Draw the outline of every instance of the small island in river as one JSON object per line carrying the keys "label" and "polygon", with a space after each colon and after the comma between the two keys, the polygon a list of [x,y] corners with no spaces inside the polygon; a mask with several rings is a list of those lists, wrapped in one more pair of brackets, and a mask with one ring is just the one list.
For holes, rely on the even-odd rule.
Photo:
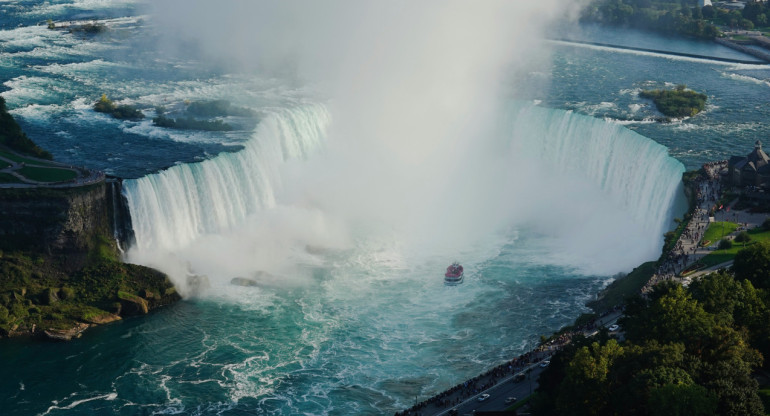
{"label": "small island in river", "polygon": [[660,89],[652,90],[644,90],[639,93],[639,97],[652,99],[658,110],[666,116],[675,118],[690,117],[694,116],[705,109],[707,95],[687,89],[685,85],[678,85],[675,89],[671,90]]}

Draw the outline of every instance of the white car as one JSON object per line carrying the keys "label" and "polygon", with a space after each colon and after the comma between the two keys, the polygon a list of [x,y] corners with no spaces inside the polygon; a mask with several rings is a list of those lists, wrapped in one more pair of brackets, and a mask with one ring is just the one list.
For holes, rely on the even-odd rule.
{"label": "white car", "polygon": [[480,395],[477,399],[477,401],[481,402],[484,401],[490,397],[490,395],[485,393],[485,394]]}
{"label": "white car", "polygon": [[614,332],[618,330],[619,330],[619,325],[615,324],[612,325],[608,327],[608,329],[610,332]]}

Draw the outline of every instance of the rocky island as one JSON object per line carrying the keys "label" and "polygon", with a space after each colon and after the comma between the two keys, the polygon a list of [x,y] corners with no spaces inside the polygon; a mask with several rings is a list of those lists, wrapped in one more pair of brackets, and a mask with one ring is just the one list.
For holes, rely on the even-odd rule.
{"label": "rocky island", "polygon": [[687,89],[685,85],[678,85],[675,89],[671,90],[660,89],[652,90],[644,90],[639,93],[640,98],[647,98],[652,100],[658,110],[666,116],[675,118],[690,117],[694,116],[704,110],[707,97],[705,94],[700,93]]}

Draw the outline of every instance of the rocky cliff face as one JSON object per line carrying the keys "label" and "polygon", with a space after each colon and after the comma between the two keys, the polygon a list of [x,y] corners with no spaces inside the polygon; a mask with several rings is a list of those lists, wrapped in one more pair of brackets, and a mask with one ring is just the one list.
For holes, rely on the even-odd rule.
{"label": "rocky cliff face", "polygon": [[90,326],[108,323],[123,317],[146,314],[153,309],[178,301],[180,297],[166,275],[150,268],[121,262],[115,237],[130,239],[130,222],[121,202],[120,186],[103,182],[93,185],[71,188],[0,189],[0,337],[26,334],[59,340],[71,339]]}
{"label": "rocky cliff face", "polygon": [[53,255],[70,255],[78,257],[92,249],[100,238],[111,238],[112,234],[110,197],[106,183],[101,183],[90,186],[60,189],[0,189],[0,249],[32,251]]}

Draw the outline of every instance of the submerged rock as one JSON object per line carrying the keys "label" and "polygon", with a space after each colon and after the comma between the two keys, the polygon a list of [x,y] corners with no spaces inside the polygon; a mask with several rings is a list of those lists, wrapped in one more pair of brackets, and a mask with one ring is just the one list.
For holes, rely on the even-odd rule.
{"label": "submerged rock", "polygon": [[146,300],[136,295],[120,291],[118,292],[118,296],[121,306],[121,314],[125,316],[146,314],[150,311]]}
{"label": "submerged rock", "polygon": [[202,292],[210,288],[210,283],[208,277],[204,275],[197,275],[193,274],[187,276],[187,286],[190,292],[191,296],[200,296]]}
{"label": "submerged rock", "polygon": [[89,323],[98,325],[102,324],[106,324],[112,322],[123,319],[116,314],[107,313],[91,317],[84,319]]}
{"label": "submerged rock", "polygon": [[258,286],[258,282],[254,279],[247,278],[241,277],[236,277],[232,279],[231,279],[230,283],[233,285],[248,287],[251,287]]}
{"label": "submerged rock", "polygon": [[83,334],[81,333],[91,325],[84,323],[78,323],[73,327],[69,329],[49,329],[43,331],[44,336],[50,340],[57,341],[69,341],[74,338],[78,338]]}

